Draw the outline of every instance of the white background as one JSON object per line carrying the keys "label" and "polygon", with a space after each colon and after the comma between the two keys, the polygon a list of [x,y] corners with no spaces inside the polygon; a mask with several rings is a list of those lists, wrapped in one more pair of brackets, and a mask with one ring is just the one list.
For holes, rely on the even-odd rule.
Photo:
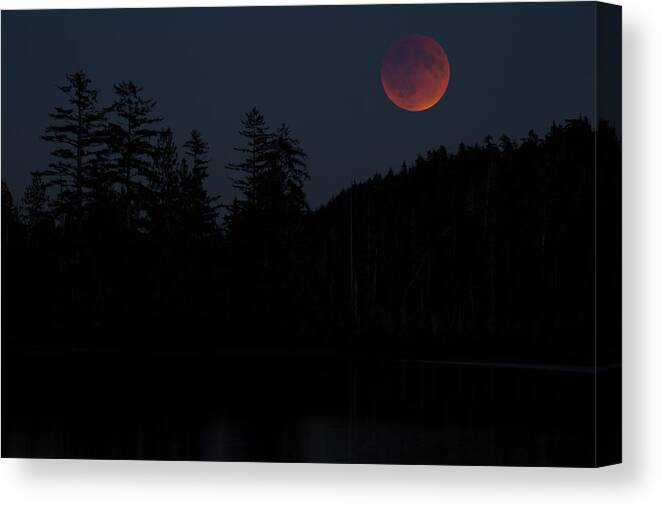
{"label": "white background", "polygon": [[[661,365],[661,276],[661,194],[661,112],[659,96],[661,92],[661,3],[657,0],[622,0],[624,18],[623,39],[624,120],[623,215],[624,464],[603,469],[570,469],[280,464],[46,460],[0,460],[0,503],[4,506],[157,506],[205,505],[334,506],[355,505],[402,506],[435,505],[544,506],[599,505],[636,506],[661,505]],[[213,5],[276,5],[278,1],[170,1],[148,0],[8,1],[0,0],[1,9],[30,8]],[[351,3],[326,0],[322,3]]]}

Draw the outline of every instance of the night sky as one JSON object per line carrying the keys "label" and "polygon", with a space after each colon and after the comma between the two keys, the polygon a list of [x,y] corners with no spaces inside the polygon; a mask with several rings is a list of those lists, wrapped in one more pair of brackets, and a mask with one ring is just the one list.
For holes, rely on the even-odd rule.
{"label": "night sky", "polygon": [[[51,146],[39,139],[53,106],[63,104],[64,95],[55,87],[64,83],[64,73],[84,69],[100,92],[100,103],[107,106],[112,100],[112,83],[130,79],[143,86],[145,94],[158,100],[156,112],[174,132],[181,147],[191,129],[198,128],[211,145],[210,191],[231,199],[226,163],[239,160],[232,148],[241,142],[237,133],[243,113],[256,105],[273,127],[286,121],[308,152],[311,180],[307,186],[309,201],[315,207],[352,182],[392,168],[442,144],[453,152],[460,141],[475,143],[488,135],[522,137],[532,128],[543,134],[552,122],[583,115],[593,117],[594,49],[594,3],[552,4],[466,4],[427,6],[166,9],[2,12],[2,177],[19,198],[32,170],[45,168]],[[450,85],[441,102],[426,112],[412,113],[395,107],[384,94],[379,77],[382,55],[393,40],[407,32],[433,36],[447,52],[451,69]]]}

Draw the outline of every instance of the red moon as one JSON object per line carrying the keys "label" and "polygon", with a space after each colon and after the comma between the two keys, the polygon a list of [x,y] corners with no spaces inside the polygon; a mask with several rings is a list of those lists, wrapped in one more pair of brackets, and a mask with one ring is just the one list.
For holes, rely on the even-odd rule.
{"label": "red moon", "polygon": [[429,36],[414,34],[408,34],[397,39],[390,45],[385,54],[381,68],[381,80],[385,93],[392,102],[399,107],[408,111],[417,112],[427,110],[433,106],[442,98],[449,84],[450,68],[447,56],[442,46]]}

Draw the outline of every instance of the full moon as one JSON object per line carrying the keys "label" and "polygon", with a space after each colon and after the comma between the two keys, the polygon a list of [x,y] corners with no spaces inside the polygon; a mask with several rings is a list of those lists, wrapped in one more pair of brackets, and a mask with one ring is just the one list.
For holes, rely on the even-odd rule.
{"label": "full moon", "polygon": [[392,102],[399,107],[408,111],[417,112],[427,110],[436,104],[443,96],[448,86],[450,74],[450,68],[447,56],[441,45],[429,36],[414,34],[409,34],[400,37],[391,44],[385,54],[381,68],[381,80],[385,93]]}

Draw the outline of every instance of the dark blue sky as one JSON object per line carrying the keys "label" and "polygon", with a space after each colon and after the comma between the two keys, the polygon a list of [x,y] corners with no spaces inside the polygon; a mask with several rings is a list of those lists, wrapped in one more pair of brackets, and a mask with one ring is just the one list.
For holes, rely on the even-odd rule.
{"label": "dark blue sky", "polygon": [[[427,6],[387,6],[170,9],[2,12],[2,177],[18,197],[33,170],[46,167],[50,146],[39,139],[53,106],[62,104],[63,95],[56,88],[68,72],[84,68],[93,80],[103,104],[111,103],[112,83],[132,79],[159,102],[156,111],[174,131],[181,146],[191,128],[198,128],[211,144],[210,190],[231,197],[225,163],[238,160],[232,148],[240,142],[237,132],[242,114],[256,104],[272,126],[287,122],[308,153],[311,179],[307,186],[310,203],[315,207],[355,179],[359,180],[414,159],[416,155],[444,143],[453,152],[459,141],[474,143],[489,134],[522,137],[532,128],[544,133],[552,122],[594,113],[594,3],[466,4]],[[441,102],[427,112],[409,113],[391,104],[381,88],[379,73],[382,55],[392,40],[405,33],[421,33],[435,38],[446,50],[452,70],[449,87]]]}

